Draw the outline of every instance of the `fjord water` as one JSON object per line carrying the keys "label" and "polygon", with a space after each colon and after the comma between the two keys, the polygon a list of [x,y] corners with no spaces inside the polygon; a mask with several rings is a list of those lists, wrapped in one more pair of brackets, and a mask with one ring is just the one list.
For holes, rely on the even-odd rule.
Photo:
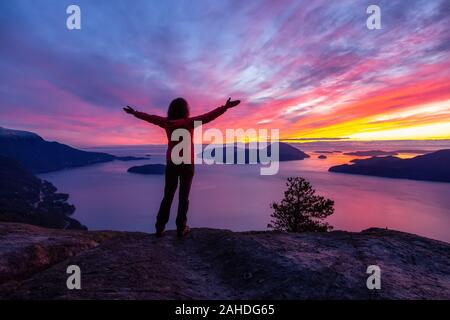
{"label": "fjord water", "polygon": [[[311,155],[311,158],[300,161],[281,162],[279,173],[273,176],[261,176],[258,165],[197,165],[191,195],[188,223],[192,227],[212,227],[237,231],[264,230],[270,221],[270,203],[282,199],[286,178],[292,176],[301,176],[310,181],[318,193],[335,201],[335,213],[327,220],[338,230],[359,231],[371,227],[381,227],[409,232],[450,243],[450,183],[443,183],[331,173],[327,171],[330,166],[346,163],[357,157],[344,155],[340,153],[324,153],[328,159],[318,159],[319,151],[335,151],[382,150],[386,151],[410,149],[431,150],[450,149],[450,141],[421,141],[403,142],[328,142],[302,143],[295,146]],[[164,175],[143,175],[127,173],[128,167],[152,163],[164,163],[165,146],[137,146],[131,147],[114,147],[89,149],[89,151],[102,151],[117,155],[143,156],[150,153],[151,159],[128,162],[117,161],[44,174],[39,177],[51,181],[61,192],[70,193],[70,201],[77,207],[74,217],[87,226],[91,230],[109,229],[120,230],[154,232],[154,222],[163,192]],[[174,228],[177,202],[175,198],[168,228]],[[402,157],[410,157],[416,154],[401,154]]]}

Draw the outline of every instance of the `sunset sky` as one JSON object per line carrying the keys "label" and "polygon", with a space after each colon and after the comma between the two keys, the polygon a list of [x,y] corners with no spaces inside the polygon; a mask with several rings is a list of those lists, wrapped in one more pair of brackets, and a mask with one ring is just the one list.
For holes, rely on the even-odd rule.
{"label": "sunset sky", "polygon": [[[34,131],[49,140],[56,140],[78,146],[165,143],[165,136],[162,130],[130,117],[120,109],[128,104],[142,111],[164,116],[171,99],[182,95],[189,101],[194,116],[224,103],[228,96],[241,99],[243,103],[210,125],[219,128],[278,128],[282,139],[300,138],[403,139],[450,138],[450,0],[400,1],[250,1],[234,0],[214,1],[198,0],[180,1],[49,0],[33,1],[0,1],[0,127]],[[66,8],[70,3],[81,6],[82,30],[67,30],[66,25]],[[367,30],[367,5],[377,3],[381,8],[382,30]]]}

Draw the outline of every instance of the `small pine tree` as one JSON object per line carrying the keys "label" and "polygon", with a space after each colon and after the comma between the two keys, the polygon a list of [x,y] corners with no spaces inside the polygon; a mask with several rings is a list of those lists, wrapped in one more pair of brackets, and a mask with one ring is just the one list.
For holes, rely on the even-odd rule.
{"label": "small pine tree", "polygon": [[275,202],[270,205],[275,211],[270,215],[273,219],[267,227],[278,231],[299,232],[324,232],[334,229],[327,222],[320,221],[334,213],[334,201],[321,196],[315,195],[315,191],[309,182],[303,178],[297,177],[289,177],[286,184],[288,188],[284,193],[284,199],[279,203]]}

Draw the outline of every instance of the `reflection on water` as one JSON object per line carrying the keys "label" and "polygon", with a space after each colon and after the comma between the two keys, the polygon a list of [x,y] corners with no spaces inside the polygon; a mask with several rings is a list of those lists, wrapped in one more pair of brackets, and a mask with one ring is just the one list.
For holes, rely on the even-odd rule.
{"label": "reflection on water", "polygon": [[[290,176],[301,176],[309,180],[320,194],[335,200],[336,213],[327,220],[338,229],[358,231],[371,227],[385,227],[414,233],[450,242],[450,184],[352,175],[326,172],[330,166],[345,163],[357,157],[344,155],[340,153],[328,153],[326,159],[318,159],[319,154],[313,151],[332,150],[370,150],[379,149],[387,151],[406,149],[405,145],[384,146],[368,145],[351,147],[342,142],[340,146],[335,142],[331,146],[302,144],[300,148],[310,154],[310,159],[280,163],[280,172],[274,176],[259,176],[259,167],[247,165],[198,165],[192,189],[189,215],[189,224],[194,227],[209,227],[230,229],[238,231],[249,230],[264,230],[270,220],[270,203],[282,199],[286,178]],[[147,147],[119,148],[100,150],[120,155],[131,155],[142,156],[149,153],[153,155],[150,160],[127,162],[118,161],[40,175],[55,184],[61,192],[69,192],[71,201],[78,208],[74,216],[91,229],[111,229],[154,232],[153,226],[163,191],[164,176],[130,174],[125,171],[131,166],[164,161],[165,147],[145,146]],[[449,148],[450,143],[446,145],[415,145],[413,149],[426,148],[432,150]],[[177,204],[175,200],[169,227],[173,228]]]}

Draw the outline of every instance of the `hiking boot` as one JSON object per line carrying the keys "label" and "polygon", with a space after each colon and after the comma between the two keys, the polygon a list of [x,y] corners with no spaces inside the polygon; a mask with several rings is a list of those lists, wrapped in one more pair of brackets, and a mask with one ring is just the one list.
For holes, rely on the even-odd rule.
{"label": "hiking boot", "polygon": [[180,238],[185,236],[189,234],[190,231],[189,226],[185,225],[183,229],[177,229],[177,237],[179,237]]}
{"label": "hiking boot", "polygon": [[165,230],[163,229],[157,229],[156,232],[156,237],[157,237],[159,238],[164,236]]}

